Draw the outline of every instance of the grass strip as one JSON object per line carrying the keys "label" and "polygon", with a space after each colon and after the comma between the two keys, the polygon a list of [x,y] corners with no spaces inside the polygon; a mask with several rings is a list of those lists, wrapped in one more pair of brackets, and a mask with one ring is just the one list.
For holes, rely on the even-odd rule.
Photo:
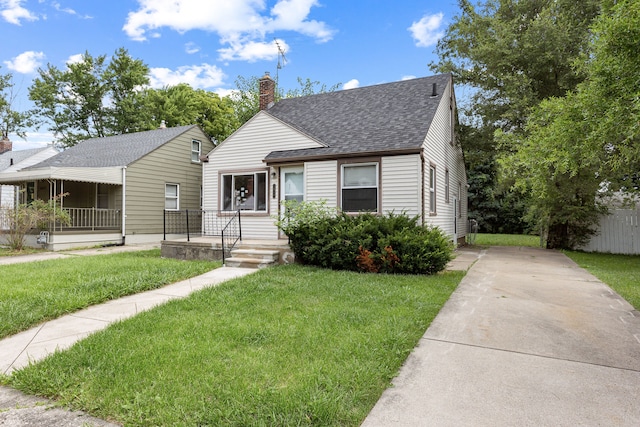
{"label": "grass strip", "polygon": [[513,246],[536,247],[540,247],[540,236],[524,235],[500,234],[492,234],[478,233],[475,238],[474,245],[483,246]]}
{"label": "grass strip", "polygon": [[215,268],[221,264],[204,261],[183,261],[161,258],[159,248],[150,251],[128,252],[115,254],[88,256],[80,256],[69,258],[0,266],[0,339],[43,322],[105,301],[151,289],[198,275]]}
{"label": "grass strip", "polygon": [[568,256],[581,267],[584,268],[603,282],[607,284],[632,305],[635,309],[640,310],[640,256],[634,255],[623,255],[567,251],[564,253]]}
{"label": "grass strip", "polygon": [[287,425],[359,425],[371,409],[463,276],[463,272],[449,272],[433,276],[381,275],[334,271],[294,265],[271,268],[200,291],[183,300],[174,301],[112,326],[41,362],[12,373],[10,384],[26,392],[58,399],[60,403],[129,426],[174,425],[282,426]]}

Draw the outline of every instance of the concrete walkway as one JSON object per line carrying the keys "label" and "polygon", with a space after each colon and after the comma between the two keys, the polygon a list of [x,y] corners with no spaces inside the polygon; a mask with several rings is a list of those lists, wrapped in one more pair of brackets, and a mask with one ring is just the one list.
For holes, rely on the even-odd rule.
{"label": "concrete walkway", "polygon": [[[257,271],[252,269],[222,267],[196,277],[169,285],[158,289],[140,293],[104,303],[49,321],[0,341],[0,373],[7,374],[28,364],[30,360],[37,361],[57,350],[61,350],[69,347],[79,340],[106,327],[113,322],[130,317],[173,299],[182,298],[202,288],[216,285],[224,281]],[[85,427],[90,426],[115,427],[116,425],[90,416],[80,411],[68,411],[62,408],[56,408],[53,403],[46,399],[30,396],[8,387],[0,387],[0,426],[45,426]],[[13,257],[0,258],[0,265],[38,261],[76,256],[85,256],[150,249],[159,245],[131,245],[127,246],[57,252],[49,252]]]}
{"label": "concrete walkway", "polygon": [[391,388],[386,391],[364,422],[363,427],[396,426],[640,426],[640,313],[607,286],[579,267],[562,253],[540,249],[492,247],[483,253],[436,318],[406,362]]}

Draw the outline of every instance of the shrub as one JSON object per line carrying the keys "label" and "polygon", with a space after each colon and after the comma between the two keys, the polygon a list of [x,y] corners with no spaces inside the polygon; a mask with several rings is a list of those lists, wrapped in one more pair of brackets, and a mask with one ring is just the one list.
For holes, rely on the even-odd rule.
{"label": "shrub", "polygon": [[452,246],[448,238],[437,228],[418,225],[418,217],[409,217],[405,214],[388,213],[382,216],[365,213],[354,216],[335,211],[327,207],[325,202],[310,202],[294,203],[286,202],[284,216],[277,221],[277,226],[290,238],[290,246],[301,263],[337,270],[364,271],[386,273],[431,274],[441,271],[452,258]]}

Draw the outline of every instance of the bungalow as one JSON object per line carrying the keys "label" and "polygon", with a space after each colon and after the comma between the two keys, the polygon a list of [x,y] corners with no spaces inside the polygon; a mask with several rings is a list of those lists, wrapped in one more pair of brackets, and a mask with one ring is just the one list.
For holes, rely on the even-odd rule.
{"label": "bungalow", "polygon": [[[51,200],[62,194],[66,194],[57,202],[70,216],[71,224],[54,223],[49,226],[46,246],[52,250],[91,245],[159,242],[163,239],[164,225],[164,213],[186,209],[201,210],[202,154],[213,149],[213,143],[198,125],[190,125],[86,140],[37,164],[12,172],[0,174],[0,184],[18,185],[21,189],[19,203],[28,203],[36,199]],[[35,236],[31,236],[30,244],[35,244]]]}
{"label": "bungalow", "polygon": [[[42,161],[59,153],[52,145],[44,147],[14,151],[12,149],[12,142],[6,138],[0,141],[0,174],[4,174],[14,172]],[[0,230],[5,230],[9,227],[7,215],[7,211],[14,208],[19,192],[17,187],[12,185],[0,185]]]}
{"label": "bungalow", "polygon": [[455,136],[456,108],[452,77],[447,74],[282,100],[274,104],[275,83],[267,73],[260,81],[260,111],[232,135],[208,153],[203,172],[204,211],[220,212],[241,210],[242,239],[272,240],[284,237],[275,226],[273,217],[280,214],[282,200],[316,201],[323,200],[347,213],[366,211],[377,213],[402,212],[419,217],[420,222],[440,227],[455,243],[464,242],[467,231],[467,183],[462,150]]}

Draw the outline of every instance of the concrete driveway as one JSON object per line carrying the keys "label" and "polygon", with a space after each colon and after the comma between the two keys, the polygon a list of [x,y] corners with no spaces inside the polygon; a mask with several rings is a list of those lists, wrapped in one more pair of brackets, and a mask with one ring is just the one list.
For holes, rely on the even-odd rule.
{"label": "concrete driveway", "polygon": [[559,252],[532,248],[492,247],[482,254],[429,328],[393,383],[383,395],[363,424],[365,427],[388,426],[640,426],[640,313],[608,287]]}

